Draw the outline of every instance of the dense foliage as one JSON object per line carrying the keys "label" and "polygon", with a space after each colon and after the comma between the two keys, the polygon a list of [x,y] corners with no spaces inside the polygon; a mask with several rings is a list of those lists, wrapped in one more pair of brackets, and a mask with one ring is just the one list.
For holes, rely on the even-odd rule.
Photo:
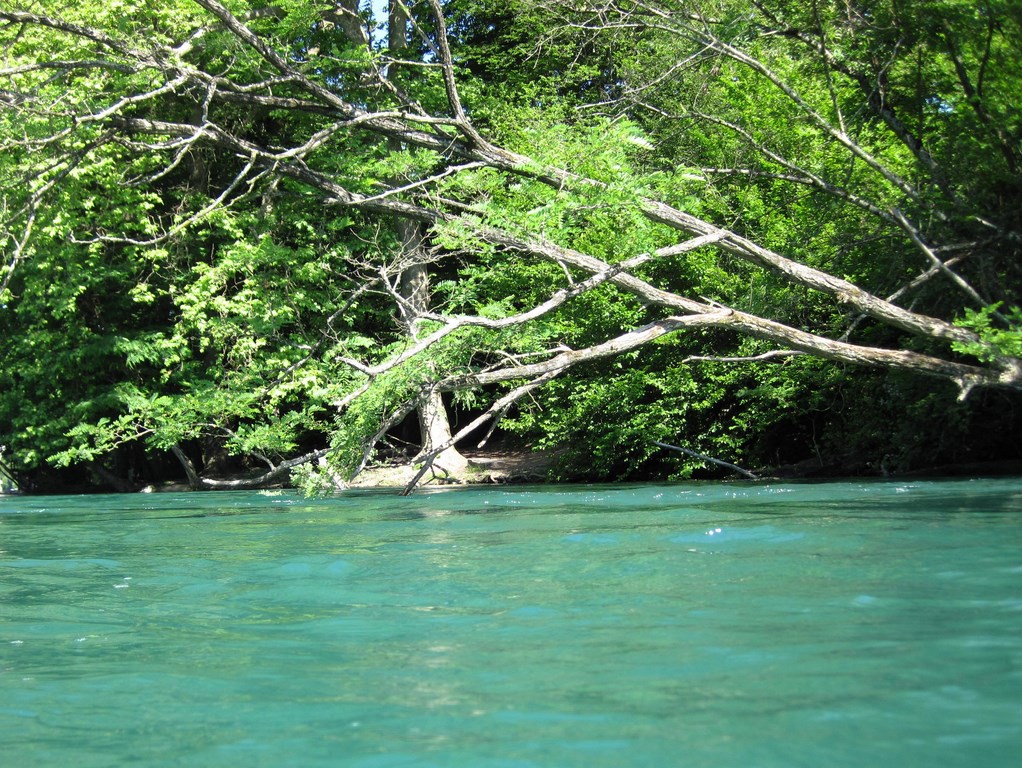
{"label": "dense foliage", "polygon": [[[444,395],[459,446],[477,442],[494,419],[517,441],[556,451],[560,478],[681,477],[722,470],[719,461],[757,468],[801,463],[804,471],[887,473],[971,461],[1019,458],[1018,417],[1022,379],[1022,78],[1022,15],[1012,2],[639,0],[426,0],[393,3],[388,17],[358,0],[169,0],[163,3],[24,0],[0,17],[0,470],[39,490],[88,483],[126,489],[186,474],[194,487],[234,487],[302,477],[309,485],[346,480],[385,453],[426,438],[412,423]],[[418,459],[429,464],[446,446],[429,443]]]}

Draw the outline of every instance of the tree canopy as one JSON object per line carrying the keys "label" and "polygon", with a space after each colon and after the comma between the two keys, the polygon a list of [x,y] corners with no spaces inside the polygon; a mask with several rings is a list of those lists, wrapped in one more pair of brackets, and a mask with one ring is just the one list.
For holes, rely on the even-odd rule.
{"label": "tree canopy", "polygon": [[[756,1],[710,0],[393,0],[387,17],[358,0],[169,0],[165,3],[25,0],[0,13],[0,430],[1,464],[25,486],[44,487],[81,469],[100,482],[126,488],[182,472],[195,487],[250,487],[295,477],[310,485],[349,481],[401,435],[401,424],[419,411],[422,472],[498,424],[540,447],[561,449],[560,477],[605,478],[649,474],[674,478],[723,463],[769,465],[808,459],[854,471],[898,471],[953,461],[1019,456],[1011,435],[1022,385],[1022,317],[1019,274],[1022,252],[1022,11],[1009,0]],[[449,437],[426,438],[442,402],[455,414]]]}

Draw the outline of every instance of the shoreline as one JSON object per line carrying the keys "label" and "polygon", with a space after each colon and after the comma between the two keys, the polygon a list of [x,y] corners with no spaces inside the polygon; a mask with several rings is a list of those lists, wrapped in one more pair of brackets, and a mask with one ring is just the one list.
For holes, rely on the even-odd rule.
{"label": "shoreline", "polygon": [[[967,478],[1022,477],[1022,461],[1005,460],[941,465],[898,473],[856,472],[853,468],[802,463],[757,470],[757,480],[734,477],[720,478],[692,478],[699,481],[736,482],[832,482],[852,480],[874,481],[933,480]],[[556,455],[549,452],[526,451],[476,452],[466,453],[469,463],[468,470],[453,475],[437,467],[421,479],[417,488],[551,483],[549,472],[556,460]],[[384,464],[367,468],[349,483],[337,486],[335,490],[362,489],[403,490],[419,471],[419,466],[411,464]],[[0,492],[0,497],[92,494],[97,493],[181,493],[194,491],[185,480],[171,480],[147,485],[132,491],[118,491],[93,488],[25,491],[20,489],[5,489]],[[639,478],[620,482],[649,483],[676,482],[658,478]],[[293,485],[287,482],[268,485],[257,490],[292,489]],[[567,485],[573,481],[556,481]],[[200,489],[213,492],[221,489]]]}

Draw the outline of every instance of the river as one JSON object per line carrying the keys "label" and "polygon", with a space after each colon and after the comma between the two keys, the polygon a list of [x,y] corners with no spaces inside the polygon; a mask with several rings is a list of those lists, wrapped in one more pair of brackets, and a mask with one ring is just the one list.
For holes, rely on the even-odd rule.
{"label": "river", "polygon": [[912,482],[761,483],[473,488],[425,492],[404,499],[390,492],[364,491],[310,499],[290,492],[0,498],[0,766],[302,766],[482,768],[868,766],[872,768],[1015,766],[1022,751],[1022,480],[998,479]]}

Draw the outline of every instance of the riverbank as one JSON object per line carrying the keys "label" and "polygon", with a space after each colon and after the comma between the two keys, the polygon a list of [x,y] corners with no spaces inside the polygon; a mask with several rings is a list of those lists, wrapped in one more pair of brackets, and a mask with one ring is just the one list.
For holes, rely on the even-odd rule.
{"label": "riverbank", "polygon": [[[468,469],[462,473],[452,474],[437,466],[428,471],[419,482],[423,486],[454,485],[473,485],[545,482],[548,478],[548,473],[556,458],[550,452],[537,452],[526,450],[507,450],[492,452],[468,452],[464,454],[469,462]],[[371,466],[359,474],[348,486],[357,488],[378,487],[405,487],[414,479],[420,466],[409,464]]]}

